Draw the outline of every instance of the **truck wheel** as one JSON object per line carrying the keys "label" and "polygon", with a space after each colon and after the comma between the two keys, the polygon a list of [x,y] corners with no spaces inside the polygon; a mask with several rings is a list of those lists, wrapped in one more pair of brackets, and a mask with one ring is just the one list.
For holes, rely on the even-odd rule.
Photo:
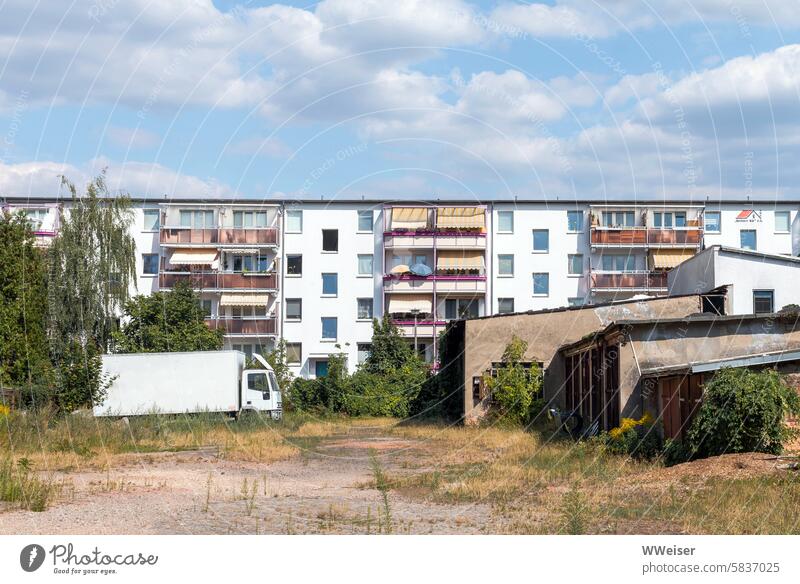
{"label": "truck wheel", "polygon": [[271,416],[272,420],[276,421],[280,421],[282,418],[282,412],[280,411],[274,410],[271,412]]}

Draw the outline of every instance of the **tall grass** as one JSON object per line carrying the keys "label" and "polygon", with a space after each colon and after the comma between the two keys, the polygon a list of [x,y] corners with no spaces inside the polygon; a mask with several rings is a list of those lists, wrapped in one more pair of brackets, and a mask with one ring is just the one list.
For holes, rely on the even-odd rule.
{"label": "tall grass", "polygon": [[11,459],[5,459],[0,464],[0,500],[18,504],[21,508],[37,512],[45,511],[58,490],[52,479],[43,480],[31,469],[27,459],[22,459],[15,464]]}

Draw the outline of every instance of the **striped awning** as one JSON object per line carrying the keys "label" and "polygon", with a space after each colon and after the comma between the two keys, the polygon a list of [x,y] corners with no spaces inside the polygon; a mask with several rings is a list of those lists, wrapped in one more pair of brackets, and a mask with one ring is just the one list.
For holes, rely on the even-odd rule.
{"label": "striped awning", "polygon": [[437,269],[442,270],[482,270],[484,267],[484,261],[483,252],[479,250],[439,250],[437,258]]}
{"label": "striped awning", "polygon": [[423,229],[428,227],[428,209],[423,207],[411,207],[407,208],[399,207],[396,207],[392,209],[391,229]]}
{"label": "striped awning", "polygon": [[651,269],[669,269],[673,268],[679,264],[695,255],[693,251],[689,250],[652,250],[651,252],[650,259]]}
{"label": "striped awning", "polygon": [[200,249],[177,249],[172,254],[168,262],[173,265],[206,265],[210,266],[216,262],[219,254],[216,250]]}
{"label": "striped awning", "polygon": [[432,314],[433,310],[432,296],[420,295],[398,295],[389,297],[388,304],[388,314],[407,314],[416,311],[425,314]]}
{"label": "striped awning", "polygon": [[242,294],[224,293],[221,295],[220,304],[223,306],[266,306],[270,299],[269,295],[263,294]]}
{"label": "striped awning", "polygon": [[477,207],[444,207],[437,210],[437,228],[476,229],[483,229],[485,226],[485,212],[483,208]]}

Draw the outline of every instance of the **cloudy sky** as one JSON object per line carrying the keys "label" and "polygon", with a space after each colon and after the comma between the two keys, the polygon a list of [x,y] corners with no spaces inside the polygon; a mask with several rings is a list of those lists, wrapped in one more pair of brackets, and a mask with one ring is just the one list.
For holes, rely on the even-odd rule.
{"label": "cloudy sky", "polygon": [[793,0],[558,0],[549,3],[471,2],[456,0],[324,0],[316,4],[179,0],[75,0],[64,2],[1,0],[0,5],[0,196],[57,194],[62,172],[79,183],[106,167],[111,187],[144,197],[211,196],[273,197],[504,198],[543,200],[586,198],[687,199],[745,198],[797,199],[800,181],[800,10]]}

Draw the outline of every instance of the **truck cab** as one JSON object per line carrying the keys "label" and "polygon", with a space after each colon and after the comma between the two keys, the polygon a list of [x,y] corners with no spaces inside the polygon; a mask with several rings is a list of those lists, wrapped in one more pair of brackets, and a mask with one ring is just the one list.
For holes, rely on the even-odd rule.
{"label": "truck cab", "polygon": [[282,418],[282,397],[280,388],[273,370],[269,364],[257,353],[252,356],[263,365],[264,369],[246,369],[242,372],[241,393],[241,404],[240,411],[270,411],[273,419],[278,420]]}

